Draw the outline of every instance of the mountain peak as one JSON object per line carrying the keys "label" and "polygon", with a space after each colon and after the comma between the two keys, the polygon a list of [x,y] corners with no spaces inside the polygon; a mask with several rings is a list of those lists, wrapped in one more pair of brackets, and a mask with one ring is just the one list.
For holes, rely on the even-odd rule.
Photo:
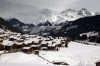
{"label": "mountain peak", "polygon": [[88,11],[88,9],[84,8],[80,9],[84,11]]}
{"label": "mountain peak", "polygon": [[82,9],[78,11],[80,13],[85,16],[91,16],[95,14],[91,12],[87,9],[86,8],[82,8]]}
{"label": "mountain peak", "polygon": [[50,14],[54,12],[48,9],[44,9],[38,13],[43,14]]}
{"label": "mountain peak", "polygon": [[51,22],[51,23],[55,21],[56,21],[57,17],[57,14],[54,12],[48,9],[43,9],[43,10],[39,12],[39,13],[34,16],[33,17],[33,22],[34,22],[38,25],[40,23],[45,23],[47,21]]}
{"label": "mountain peak", "polygon": [[72,9],[67,9],[65,10],[64,10],[60,13],[71,12],[76,12],[76,10]]}

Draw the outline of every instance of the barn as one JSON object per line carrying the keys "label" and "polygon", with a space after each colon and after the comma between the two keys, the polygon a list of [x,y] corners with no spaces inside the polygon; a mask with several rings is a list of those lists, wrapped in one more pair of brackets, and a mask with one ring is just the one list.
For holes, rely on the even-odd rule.
{"label": "barn", "polygon": [[4,40],[3,43],[4,47],[5,45],[5,50],[9,52],[14,52],[15,51],[13,47],[14,42],[12,41]]}
{"label": "barn", "polygon": [[22,50],[24,53],[31,54],[33,51],[31,47],[23,47]]}
{"label": "barn", "polygon": [[56,44],[49,44],[48,46],[48,50],[55,50],[56,48]]}
{"label": "barn", "polygon": [[41,45],[31,45],[31,46],[33,49],[34,50],[41,50]]}
{"label": "barn", "polygon": [[100,66],[100,60],[99,60],[95,63],[97,65],[95,66]]}

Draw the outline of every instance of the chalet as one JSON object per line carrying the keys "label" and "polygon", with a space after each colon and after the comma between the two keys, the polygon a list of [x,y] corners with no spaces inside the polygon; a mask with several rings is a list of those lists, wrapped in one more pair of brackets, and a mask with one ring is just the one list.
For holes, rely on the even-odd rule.
{"label": "chalet", "polygon": [[22,36],[19,38],[25,40],[27,38],[24,36]]}
{"label": "chalet", "polygon": [[95,66],[100,66],[100,60],[95,63],[97,65]]}
{"label": "chalet", "polygon": [[38,36],[34,35],[29,35],[31,39],[32,38],[36,38]]}
{"label": "chalet", "polygon": [[11,44],[11,46],[13,50],[13,52],[17,52],[19,50],[18,45],[14,43],[12,46]]}
{"label": "chalet", "polygon": [[39,55],[39,50],[34,50],[34,54]]}
{"label": "chalet", "polygon": [[15,49],[18,51],[19,51],[24,47],[27,45],[23,44],[23,42],[16,42],[15,40],[14,44],[16,44],[15,47],[16,45]]}
{"label": "chalet", "polygon": [[42,50],[48,50],[48,47],[41,47]]}
{"label": "chalet", "polygon": [[32,39],[26,38],[26,41],[25,39],[23,43],[27,45],[25,46],[29,46],[34,44],[34,41]]}
{"label": "chalet", "polygon": [[20,39],[18,38],[17,37],[16,42],[24,42],[24,39]]}
{"label": "chalet", "polygon": [[42,41],[41,43],[41,47],[48,47],[48,43],[46,41]]}
{"label": "chalet", "polygon": [[4,35],[6,34],[2,34],[1,36],[0,34],[0,39],[6,40],[5,39],[8,37]]}
{"label": "chalet", "polygon": [[58,37],[58,39],[62,39],[62,37]]}
{"label": "chalet", "polygon": [[50,38],[44,38],[45,41],[50,41]]}
{"label": "chalet", "polygon": [[4,46],[4,50],[8,51],[9,52],[14,52],[18,51],[18,45],[13,41],[4,40],[2,43]]}
{"label": "chalet", "polygon": [[69,66],[68,62],[67,64],[65,60],[53,60],[52,63],[56,65],[64,65]]}
{"label": "chalet", "polygon": [[31,47],[23,47],[22,50],[24,53],[31,54],[33,51]]}
{"label": "chalet", "polygon": [[24,34],[23,37],[27,38],[31,37],[27,34]]}
{"label": "chalet", "polygon": [[61,47],[65,47],[66,42],[65,41],[61,41]]}
{"label": "chalet", "polygon": [[17,38],[20,38],[22,35],[19,33],[17,33],[16,37],[17,35]]}
{"label": "chalet", "polygon": [[19,44],[19,48],[21,44],[21,50],[22,48],[27,46],[28,45],[22,42],[23,43]]}
{"label": "chalet", "polygon": [[61,40],[57,39],[54,39],[53,42],[57,44],[55,45],[60,48],[61,46]]}
{"label": "chalet", "polygon": [[54,43],[52,44],[48,44],[48,50],[55,50],[56,48],[56,44]]}
{"label": "chalet", "polygon": [[5,48],[6,51],[11,52],[15,52],[14,45],[13,47],[14,42],[10,41],[6,41],[8,42],[4,42]]}
{"label": "chalet", "polygon": [[42,42],[38,39],[33,39],[34,43],[34,45],[40,44]]}
{"label": "chalet", "polygon": [[51,40],[55,39],[51,36],[49,36],[49,39]]}
{"label": "chalet", "polygon": [[31,46],[33,49],[34,50],[41,50],[41,45],[31,45]]}
{"label": "chalet", "polygon": [[15,36],[10,36],[9,39],[9,41],[13,41],[17,39],[17,37]]}

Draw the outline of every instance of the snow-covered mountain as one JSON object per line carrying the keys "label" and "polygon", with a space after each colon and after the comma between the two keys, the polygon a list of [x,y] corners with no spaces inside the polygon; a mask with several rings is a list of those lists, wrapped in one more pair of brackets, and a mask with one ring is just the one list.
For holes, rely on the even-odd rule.
{"label": "snow-covered mountain", "polygon": [[4,19],[1,17],[0,18],[0,28],[6,31],[10,31],[9,30],[14,32],[23,33],[20,29],[16,28],[10,24]]}
{"label": "snow-covered mountain", "polygon": [[53,35],[60,36],[69,36],[73,38],[74,37],[79,34],[90,32],[96,31],[94,32],[100,32],[100,15],[96,15],[94,16],[86,17],[78,19],[74,21],[72,21],[66,22],[64,26],[62,26],[62,28],[55,34]]}
{"label": "snow-covered mountain", "polygon": [[[71,21],[84,17],[96,15],[94,13],[85,8],[80,9],[82,10],[67,9],[63,10],[60,14],[56,14],[55,12],[48,9],[45,9],[41,11],[37,14],[32,16],[32,23],[34,24],[35,22],[36,25],[44,23],[48,21],[52,24],[53,23],[54,24],[58,24],[62,22],[69,21]],[[97,14],[97,13],[96,12],[96,14]]]}
{"label": "snow-covered mountain", "polygon": [[14,27],[19,29],[24,33],[30,33],[31,29],[36,26],[33,24],[26,24],[15,18],[10,18],[12,19],[6,19],[7,22]]}
{"label": "snow-covered mountain", "polygon": [[83,9],[77,11],[73,9],[69,9],[63,10],[58,16],[58,20],[57,18],[56,23],[60,23],[66,21],[71,21],[84,17],[96,15],[94,13],[89,11],[89,10],[85,8],[81,8]]}
{"label": "snow-covered mountain", "polygon": [[[52,29],[57,29],[58,27],[56,26],[61,26],[59,27],[63,26],[69,22],[72,21],[76,20],[80,18],[87,17],[91,16],[98,15],[100,14],[100,12],[94,13],[85,8],[80,9],[82,10],[67,9],[63,10],[60,14],[58,14],[51,10],[47,9],[45,9],[34,15],[33,15],[31,20],[33,20],[28,22],[30,23],[25,24],[20,22],[20,20],[12,19],[14,20],[8,20],[9,23],[13,26],[18,28],[24,32],[28,32],[26,31],[30,32],[28,33],[35,34],[33,33],[37,31],[38,33],[43,30],[41,29],[38,27],[43,26],[45,29],[44,28],[43,33],[46,31],[49,32],[51,32]],[[49,29],[47,31],[47,29],[49,25]],[[53,27],[55,28],[52,28]],[[38,30],[39,29],[39,32]],[[50,31],[49,30],[50,28]]]}
{"label": "snow-covered mountain", "polygon": [[100,15],[100,12],[96,12],[95,15]]}
{"label": "snow-covered mountain", "polygon": [[33,19],[33,23],[37,24],[36,25],[40,23],[43,23],[48,21],[52,23],[56,21],[57,19],[57,14],[54,12],[48,9],[45,9],[41,11],[37,14],[32,16],[34,17],[31,19]]}

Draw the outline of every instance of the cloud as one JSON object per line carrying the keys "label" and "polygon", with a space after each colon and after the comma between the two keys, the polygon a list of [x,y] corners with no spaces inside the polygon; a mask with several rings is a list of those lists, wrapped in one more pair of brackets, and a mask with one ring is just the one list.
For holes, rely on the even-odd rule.
{"label": "cloud", "polygon": [[17,18],[22,21],[25,22],[30,21],[32,17],[31,17],[32,15],[37,13],[43,9],[47,8],[56,12],[59,13],[63,10],[70,8],[79,10],[80,9],[85,7],[86,8],[92,11],[97,12],[95,11],[100,11],[99,6],[100,8],[100,0],[0,0],[0,16],[5,18],[9,18],[13,17]]}

